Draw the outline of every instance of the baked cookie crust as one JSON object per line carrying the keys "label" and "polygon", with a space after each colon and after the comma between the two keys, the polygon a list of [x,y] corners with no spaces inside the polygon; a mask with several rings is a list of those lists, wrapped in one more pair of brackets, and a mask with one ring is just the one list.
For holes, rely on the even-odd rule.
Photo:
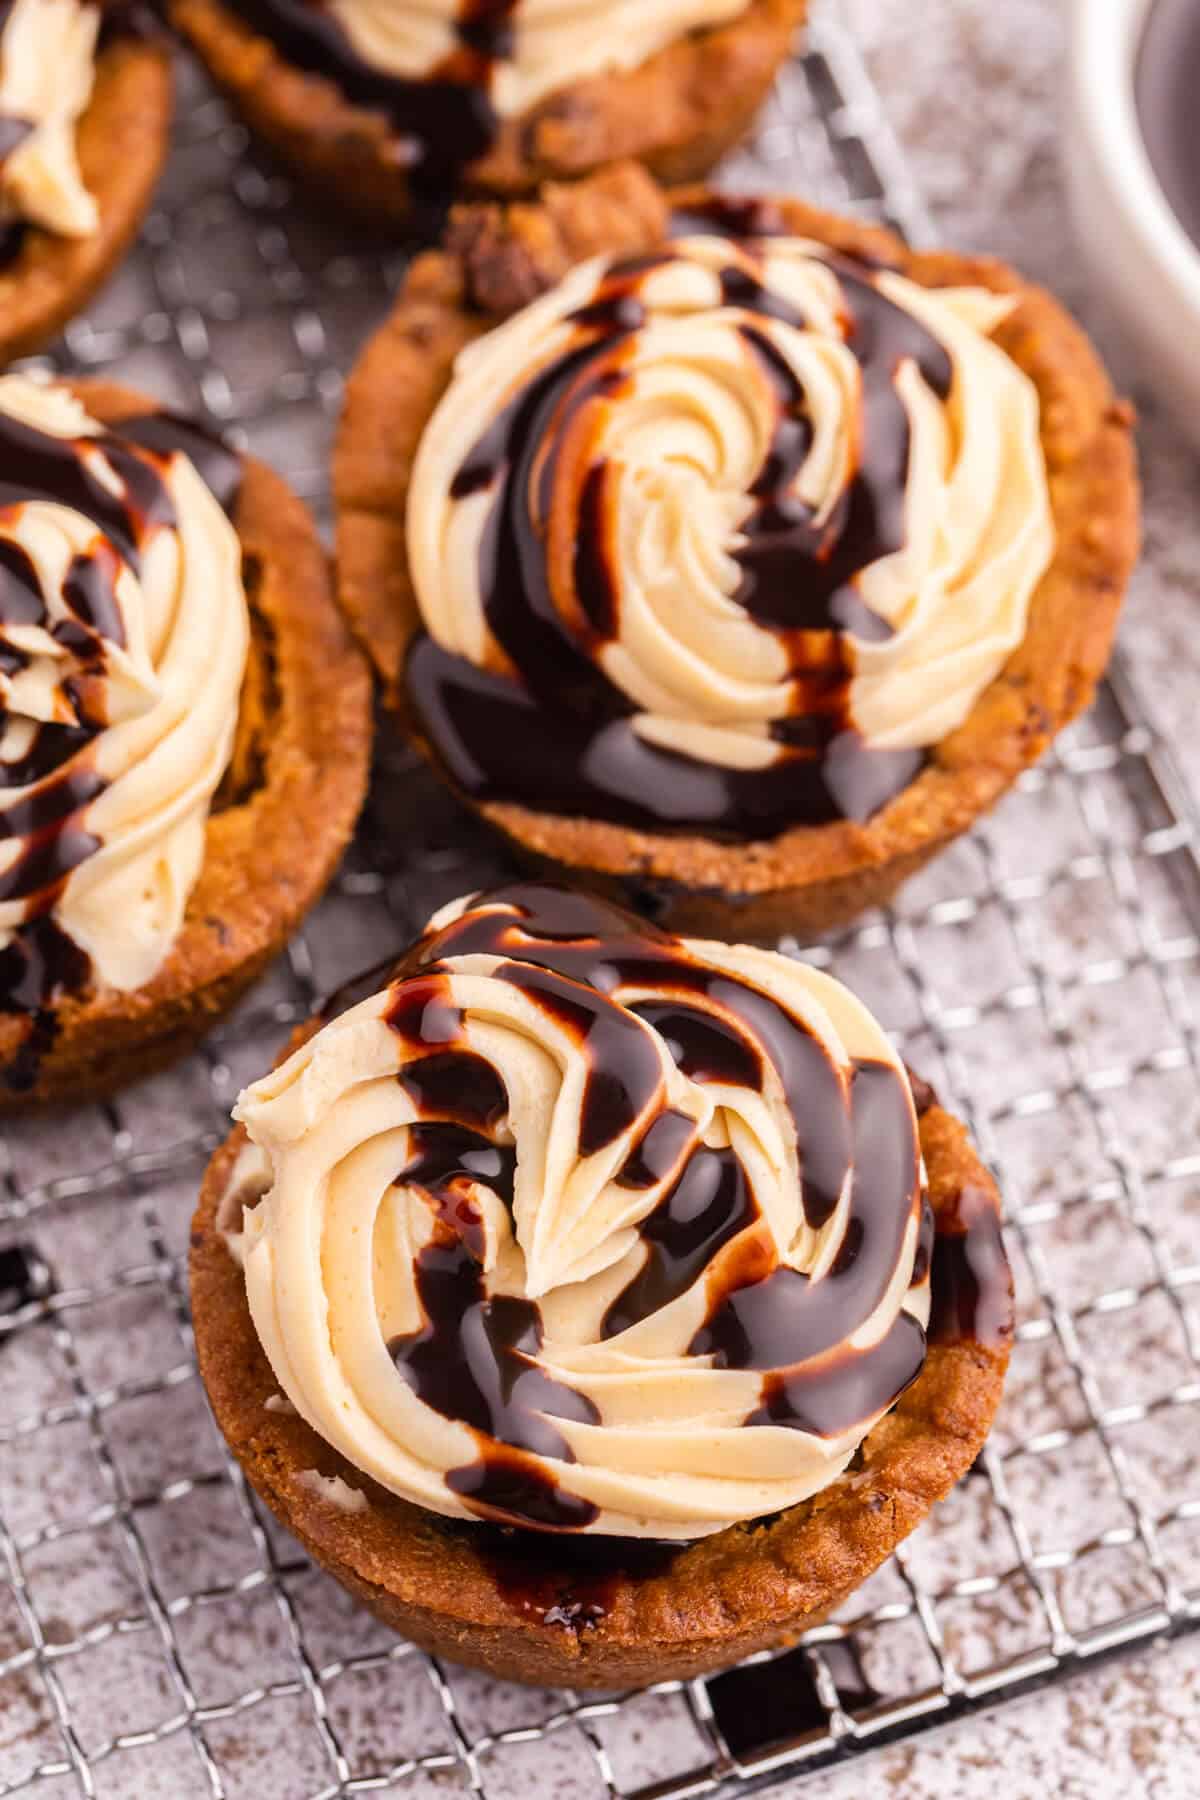
{"label": "baked cookie crust", "polygon": [[[511,1534],[440,1518],[389,1494],[348,1464],[290,1409],[266,1409],[278,1386],[250,1318],[242,1274],[218,1227],[217,1214],[246,1133],[237,1128],[209,1166],[193,1225],[189,1277],[199,1366],[217,1422],[254,1489],[315,1560],[391,1627],[424,1648],[506,1678],[546,1685],[612,1688],[704,1674],[762,1649],[790,1642],[834,1611],[970,1468],[987,1434],[1002,1392],[1013,1330],[1012,1283],[999,1241],[999,1196],[964,1129],[919,1081],[913,1084],[939,1242],[952,1242],[968,1226],[990,1249],[967,1260],[991,1271],[991,1304],[979,1313],[979,1335],[962,1330],[949,1266],[942,1283],[935,1249],[930,1345],[922,1373],[865,1441],[850,1470],[813,1499],[772,1517],[739,1525],[671,1552],[641,1554],[624,1540],[564,1543],[554,1535]],[[366,1497],[366,1508],[346,1512],[302,1478],[313,1472],[341,1479]],[[597,1551],[581,1563],[579,1548]]]}
{"label": "baked cookie crust", "polygon": [[0,365],[43,348],[87,304],[124,258],[149,204],[168,151],[173,101],[173,81],[170,51],[165,43],[131,37],[114,39],[97,57],[95,85],[90,103],[79,123],[77,143],[82,179],[98,203],[99,223],[96,233],[80,239],[59,236],[30,226],[15,258],[0,268]]}
{"label": "baked cookie crust", "polygon": [[[725,26],[684,36],[631,72],[595,76],[551,95],[524,114],[502,121],[489,152],[462,171],[467,189],[507,195],[531,192],[544,180],[575,179],[620,158],[638,157],[661,179],[674,182],[698,179],[744,134],[762,103],[803,19],[807,0],[751,0],[744,14]],[[411,221],[414,193],[403,139],[383,114],[352,105],[334,83],[296,68],[222,0],[169,0],[168,15],[259,135],[312,186],[369,217],[400,228]]]}
{"label": "baked cookie crust", "polygon": [[[63,996],[46,1009],[49,1043],[35,1059],[35,1085],[15,1087],[4,1076],[18,1066],[32,1026],[28,1015],[0,1011],[0,1114],[42,1103],[79,1104],[110,1092],[183,1056],[203,1038],[280,951],[323,891],[352,833],[366,791],[372,736],[371,676],[336,607],[323,548],[307,510],[277,474],[252,458],[243,458],[243,481],[235,512],[251,619],[251,642],[233,757],[208,819],[204,866],[188,903],[182,931],[153,981],[131,992],[91,988]],[[147,398],[104,381],[79,381],[69,385],[96,419],[113,427],[152,408]]]}
{"label": "baked cookie crust", "polygon": [[[973,824],[1091,701],[1110,654],[1117,618],[1140,538],[1131,408],[1116,397],[1088,338],[1055,300],[994,259],[910,250],[889,232],[782,198],[766,202],[774,227],[857,255],[883,258],[926,287],[973,284],[1015,297],[1014,309],[994,337],[1037,386],[1056,540],[1054,559],[1034,594],[1025,639],[958,729],[936,746],[919,776],[869,821],[793,827],[774,839],[731,844],[695,835],[658,833],[492,801],[477,809],[534,867],[591,885],[651,913],[674,931],[739,938],[828,929],[891,899],[905,880]],[[710,196],[702,189],[660,190],[636,167],[620,166],[573,188],[546,187],[535,203],[463,207],[453,215],[444,247],[415,261],[391,316],[365,350],[351,378],[334,462],[340,594],[346,612],[381,675],[387,699],[417,738],[416,722],[406,717],[401,671],[408,645],[421,626],[407,564],[404,518],[409,479],[421,433],[446,387],[459,349],[557,282],[574,263],[599,252],[635,254],[663,241],[671,210],[701,207]]]}

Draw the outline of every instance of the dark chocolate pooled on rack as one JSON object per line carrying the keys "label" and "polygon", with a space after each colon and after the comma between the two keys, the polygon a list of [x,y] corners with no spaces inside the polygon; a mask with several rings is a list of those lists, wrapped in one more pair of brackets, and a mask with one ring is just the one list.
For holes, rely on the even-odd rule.
{"label": "dark chocolate pooled on rack", "polygon": [[828,260],[841,285],[845,339],[862,372],[861,451],[857,467],[826,518],[794,498],[795,482],[812,443],[804,385],[756,321],[800,320],[788,303],[751,274],[756,241],[744,237],[720,278],[727,303],[745,314],[741,335],[777,394],[776,434],[750,492],[751,507],[734,554],[742,573],[734,601],[784,647],[794,696],[792,711],[769,727],[776,760],[752,770],[705,762],[646,741],[634,726],[636,707],[602,670],[598,655],[617,635],[620,585],[602,500],[608,464],[594,462],[581,489],[572,575],[576,597],[593,635],[588,643],[568,636],[556,606],[545,549],[546,524],[570,423],[590,402],[619,406],[631,341],[645,320],[639,285],[670,257],[667,250],[613,266],[596,298],[573,318],[576,340],[514,396],[468,454],[451,491],[455,498],[494,489],[480,548],[480,580],[487,626],[516,674],[477,667],[421,632],[410,647],[405,676],[408,699],[425,741],[453,784],[478,803],[505,802],[648,830],[701,833],[727,842],[771,838],[795,825],[867,820],[915,778],[927,759],[920,749],[872,749],[855,726],[849,697],[856,664],[852,640],[884,641],[892,630],[858,595],[857,574],[902,547],[910,440],[907,411],[894,382],[898,365],[911,362],[941,400],[951,391],[953,367],[942,344],[874,284],[869,264],[839,255]]}

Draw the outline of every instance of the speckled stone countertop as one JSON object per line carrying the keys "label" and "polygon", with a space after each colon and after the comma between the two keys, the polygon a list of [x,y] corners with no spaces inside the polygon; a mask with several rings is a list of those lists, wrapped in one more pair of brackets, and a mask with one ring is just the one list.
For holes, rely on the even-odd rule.
{"label": "speckled stone countertop", "polygon": [[[407,941],[446,900],[499,879],[495,850],[391,744],[359,844],[303,938],[210,1042],[206,1055],[62,1120],[13,1120],[0,1135],[0,1248],[28,1244],[58,1284],[0,1339],[0,1792],[54,1800],[277,1800],[383,1791],[413,1800],[594,1800],[709,1791],[715,1741],[677,1688],[599,1701],[515,1686],[428,1661],[377,1624],[246,1500],[208,1417],[190,1349],[183,1278],[191,1210],[210,1138],[313,1000]],[[932,1625],[956,1681],[982,1680],[1059,1640],[1082,1642],[1200,1595],[1200,956],[1196,915],[1175,879],[1187,854],[1136,782],[1154,745],[1104,708],[904,893],[893,922],[869,919],[833,947],[836,970],[901,1039],[915,1066],[965,1112],[1004,1178],[1022,1329],[990,1456],[847,1607],[865,1679],[891,1705],[939,1691]],[[327,515],[328,445],[345,369],[390,302],[401,259],[377,256],[287,191],[191,66],[181,61],[177,139],[147,234],[68,343],[75,360],[190,411],[206,405]],[[1072,257],[1056,155],[1062,0],[830,0],[850,21],[947,244],[998,252],[1061,292],[1109,346]],[[798,1800],[1200,1800],[1200,1636],[1096,1666],[1084,1677],[771,1790]],[[1122,628],[1127,658],[1200,797],[1193,621],[1200,583],[1196,461],[1118,365],[1142,411],[1148,545]],[[728,179],[761,187],[775,176],[838,204],[843,189],[799,67],[785,72],[757,145],[730,160]],[[781,1693],[783,1737],[805,1730],[803,1673]]]}
{"label": "speckled stone countertop", "polygon": [[[1200,791],[1200,738],[1194,728],[1200,594],[1200,467],[1121,358],[1088,294],[1072,246],[1057,150],[1064,49],[1061,6],[1051,0],[844,0],[845,15],[857,33],[892,120],[947,244],[999,254],[1059,293],[1093,330],[1142,416],[1141,453],[1146,496],[1145,553],[1125,617],[1121,640],[1143,688],[1196,791]],[[1191,1641],[1138,1655],[915,1743],[889,1748],[840,1772],[784,1783],[779,1794],[812,1800],[1009,1800],[1096,1800],[1112,1794],[1151,1800],[1194,1800],[1200,1792],[1200,1643]]]}

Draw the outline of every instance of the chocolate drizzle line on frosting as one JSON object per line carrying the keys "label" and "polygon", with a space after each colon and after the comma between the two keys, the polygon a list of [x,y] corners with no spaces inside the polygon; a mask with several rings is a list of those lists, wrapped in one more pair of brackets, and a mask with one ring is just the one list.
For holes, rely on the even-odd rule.
{"label": "chocolate drizzle line on frosting", "polygon": [[442,1224],[434,1240],[418,1254],[417,1287],[426,1323],[417,1333],[394,1338],[388,1347],[396,1368],[425,1404],[509,1448],[568,1462],[575,1460],[568,1444],[550,1421],[559,1417],[593,1424],[599,1415],[585,1397],[546,1376],[533,1360],[542,1348],[542,1322],[536,1303],[513,1295],[487,1297],[470,1227],[465,1236],[456,1217],[447,1219],[442,1209]]}
{"label": "chocolate drizzle line on frosting", "polygon": [[486,154],[497,137],[498,121],[489,92],[494,65],[512,54],[514,0],[460,0],[455,49],[424,78],[410,79],[379,69],[359,54],[342,26],[315,0],[239,0],[238,16],[275,45],[285,59],[296,67],[334,82],[351,104],[385,114],[394,130],[411,145],[411,180],[425,202],[445,197],[463,170]]}
{"label": "chocolate drizzle line on frosting", "polygon": [[919,1157],[910,1098],[892,1066],[859,1062],[850,1087],[853,1142],[850,1208],[841,1249],[830,1271],[819,1281],[783,1265],[724,1294],[690,1347],[691,1355],[710,1354],[716,1367],[765,1370],[762,1406],[747,1423],[784,1425],[822,1436],[835,1436],[850,1423],[880,1410],[880,1393],[896,1398],[919,1373],[925,1355],[925,1334],[915,1319],[902,1310],[884,1338],[865,1352],[853,1350],[847,1341],[869,1320],[883,1298],[898,1263],[912,1214],[897,1211],[893,1198],[912,1186]]}
{"label": "chocolate drizzle line on frosting", "polygon": [[[793,711],[770,728],[779,753],[767,768],[743,769],[699,761],[645,741],[634,728],[635,706],[602,671],[597,654],[617,636],[620,584],[605,488],[609,464],[593,461],[576,496],[558,494],[565,450],[585,409],[619,408],[632,341],[645,319],[641,280],[670,259],[670,250],[613,266],[594,300],[572,318],[579,340],[521,388],[465,458],[450,493],[453,499],[492,489],[493,499],[479,554],[486,623],[513,671],[480,668],[419,633],[405,671],[409,703],[430,748],[454,784],[477,802],[503,801],[651,830],[697,831],[730,841],[772,837],[794,825],[868,819],[910,782],[926,760],[922,751],[872,749],[855,728],[849,700],[856,659],[851,634],[870,641],[889,637],[891,627],[865,604],[854,585],[858,573],[903,546],[910,431],[895,377],[900,363],[912,362],[939,399],[949,396],[953,371],[946,350],[922,325],[877,289],[869,264],[838,255],[828,259],[841,287],[844,337],[862,370],[861,452],[857,468],[827,519],[819,520],[791,491],[812,444],[805,388],[756,320],[804,321],[743,265],[755,257],[754,241],[745,238],[721,278],[726,303],[745,314],[742,336],[777,393],[776,435],[751,490],[753,509],[743,526],[737,603],[785,647],[794,691]],[[552,506],[574,506],[573,599],[593,634],[587,643],[568,637],[551,584],[547,543]]]}
{"label": "chocolate drizzle line on frosting", "polygon": [[[49,917],[70,872],[100,846],[78,820],[105,787],[89,758],[92,745],[108,723],[89,690],[106,665],[107,646],[124,647],[124,627],[114,588],[123,563],[139,572],[143,547],[156,529],[175,527],[175,509],[165,480],[166,460],[175,450],[190,456],[227,511],[235,505],[240,484],[241,461],[203,427],[162,413],[129,418],[112,431],[71,439],[42,431],[8,414],[0,413],[0,674],[12,677],[26,665],[26,654],[5,635],[14,626],[42,625],[71,655],[76,671],[63,682],[62,697],[75,724],[41,723],[16,757],[0,758],[0,791],[32,790],[0,813],[0,839],[22,838],[22,853],[0,873],[0,899],[27,901],[27,919],[0,953],[0,1011],[24,1015],[29,1025],[19,1050],[1,1072],[9,1088],[25,1092],[35,1084],[41,1058],[55,1041],[58,1000],[82,992],[90,977],[90,960]],[[54,618],[32,562],[17,542],[4,536],[5,520],[31,501],[55,502],[92,521],[97,535],[86,553],[76,556],[61,589],[70,616]],[[88,462],[100,455],[118,482],[118,492],[98,476]],[[0,701],[0,742],[9,723],[8,711]]]}
{"label": "chocolate drizzle line on frosting", "polygon": [[644,1267],[607,1311],[603,1325],[604,1338],[612,1337],[647,1318],[688,1290],[702,1275],[719,1252],[755,1222],[758,1214],[743,1165],[730,1148],[716,1150],[700,1146],[695,1149],[674,1187],[640,1228],[648,1253]]}
{"label": "chocolate drizzle line on frosting", "polygon": [[[397,1184],[424,1192],[437,1220],[432,1239],[417,1255],[415,1272],[424,1325],[388,1344],[398,1372],[429,1407],[472,1428],[480,1450],[475,1462],[449,1472],[449,1487],[486,1517],[557,1531],[583,1528],[598,1515],[531,1459],[575,1460],[556,1419],[599,1422],[591,1400],[538,1368],[543,1329],[539,1305],[523,1296],[488,1293],[483,1270],[483,1218],[471,1190],[483,1186],[511,1213],[516,1153],[506,1140],[506,1096],[496,1070],[461,1040],[465,1022],[451,995],[452,959],[482,954],[501,959],[493,975],[513,984],[583,1049],[590,1070],[581,1111],[579,1154],[587,1155],[633,1129],[634,1142],[617,1180],[633,1188],[670,1183],[638,1230],[646,1253],[640,1268],[608,1307],[601,1331],[606,1339],[636,1325],[703,1280],[708,1318],[689,1350],[719,1366],[762,1372],[761,1403],[746,1424],[786,1425],[833,1437],[888,1407],[919,1371],[926,1346],[921,1326],[905,1312],[876,1348],[856,1352],[846,1341],[873,1315],[891,1283],[915,1213],[931,1218],[921,1187],[915,1118],[905,1078],[889,1064],[860,1062],[849,1081],[803,1024],[763,988],[699,961],[686,943],[596,898],[525,882],[485,895],[406,956],[385,1016],[410,1053],[399,1076],[422,1114]],[[803,1173],[803,1206],[810,1225],[825,1225],[853,1168],[849,1215],[836,1263],[819,1282],[779,1264],[744,1165],[734,1149],[703,1145],[696,1124],[667,1103],[653,1033],[691,1079],[763,1087],[768,1064],[776,1070],[795,1121]]]}

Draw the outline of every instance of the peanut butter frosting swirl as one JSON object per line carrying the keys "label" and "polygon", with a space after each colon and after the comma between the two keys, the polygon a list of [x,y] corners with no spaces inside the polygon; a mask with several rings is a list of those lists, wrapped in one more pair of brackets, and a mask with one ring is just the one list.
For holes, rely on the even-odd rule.
{"label": "peanut butter frosting swirl", "polygon": [[932,1235],[910,1083],[886,1036],[864,1008],[831,977],[773,952],[674,938],[596,899],[528,883],[451,905],[379,988],[330,1021],[237,1104],[251,1146],[239,1156],[220,1221],[244,1267],[251,1316],[282,1391],[307,1422],[357,1470],[403,1498],[442,1514],[546,1529],[687,1539],[797,1503],[833,1481],[924,1363]]}
{"label": "peanut butter frosting swirl", "polygon": [[653,828],[699,829],[738,838],[773,835],[792,824],[868,818],[917,774],[927,751],[960,724],[1024,635],[1030,601],[1054,548],[1036,388],[991,337],[1012,303],[982,289],[926,289],[908,278],[791,236],[731,238],[696,222],[667,248],[629,262],[592,261],[464,351],[416,455],[406,518],[410,569],[426,632],[409,658],[408,695],[425,736],[455,782],[473,796]]}
{"label": "peanut butter frosting swirl", "polygon": [[102,16],[99,5],[80,0],[4,0],[0,7],[0,214],[69,237],[88,237],[98,229],[98,205],[83,183],[76,150],[76,128],[91,99]]}
{"label": "peanut butter frosting swirl", "polygon": [[125,422],[118,433],[102,430],[68,389],[15,375],[0,378],[0,1007],[35,1013],[64,981],[76,986],[87,978],[119,991],[140,988],[155,975],[175,940],[201,867],[210,804],[230,759],[248,643],[248,620],[238,538],[218,499],[185,450],[193,451],[227,500],[239,480],[236,460],[182,423],[158,414]]}

